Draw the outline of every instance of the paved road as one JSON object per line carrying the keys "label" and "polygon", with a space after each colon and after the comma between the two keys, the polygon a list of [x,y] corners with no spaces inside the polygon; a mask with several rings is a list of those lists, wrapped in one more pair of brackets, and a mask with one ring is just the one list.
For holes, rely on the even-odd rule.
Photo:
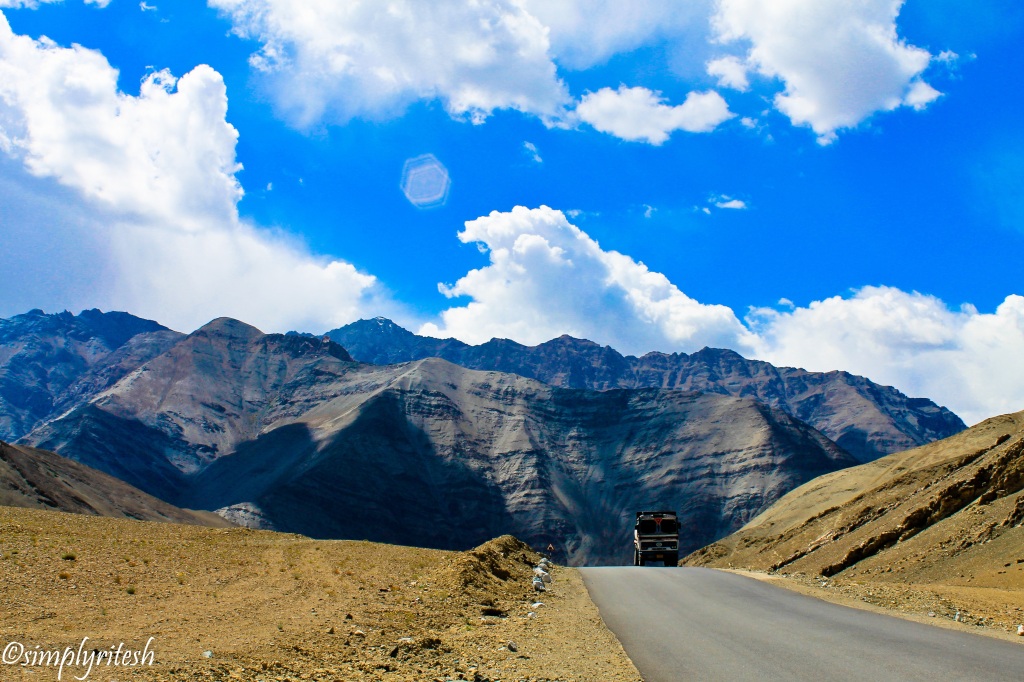
{"label": "paved road", "polygon": [[688,568],[615,567],[582,569],[583,578],[607,625],[612,629],[647,682],[771,680],[856,681],[1024,680],[1024,644],[949,630],[831,604],[746,577],[710,569]]}

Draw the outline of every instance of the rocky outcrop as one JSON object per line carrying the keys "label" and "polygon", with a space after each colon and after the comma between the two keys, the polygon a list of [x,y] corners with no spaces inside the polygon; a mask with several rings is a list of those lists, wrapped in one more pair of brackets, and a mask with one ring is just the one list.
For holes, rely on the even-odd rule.
{"label": "rocky outcrop", "polygon": [[531,347],[498,338],[474,347],[453,339],[438,339],[417,336],[383,318],[360,321],[327,333],[350,352],[356,360],[377,364],[411,361],[429,357],[440,357],[467,368],[514,373],[560,387],[597,389],[652,387],[710,392],[756,399],[811,424],[863,462],[953,435],[966,427],[954,413],[924,398],[910,398],[897,390],[845,372],[817,373],[795,368],[778,368],[766,362],[745,359],[733,351],[707,348],[692,354],[648,353],[642,357],[624,356],[607,346],[565,336]]}
{"label": "rocky outcrop", "polygon": [[658,388],[598,391],[560,388],[510,373],[472,371],[437,358],[390,366],[359,365],[337,344],[310,337],[267,335],[232,319],[212,322],[131,373],[85,405],[35,430],[28,440],[107,471],[177,505],[221,511],[236,520],[317,537],[352,538],[453,549],[469,548],[509,532],[537,546],[556,545],[559,559],[579,564],[628,562],[633,511],[651,507],[680,509],[684,525],[684,549],[694,549],[734,530],[793,487],[820,474],[856,463],[824,435],[785,413],[748,398]]}
{"label": "rocky outcrop", "polygon": [[216,514],[208,512],[196,512],[175,507],[111,476],[48,451],[0,442],[0,505],[142,520],[181,523],[219,527],[227,527],[233,525]]}
{"label": "rocky outcrop", "polygon": [[46,314],[38,309],[25,314],[0,320],[0,439],[15,440],[45,421],[84,403],[145,362],[165,352],[184,336],[152,321],[141,319],[125,313],[87,310],[76,316],[70,313]]}

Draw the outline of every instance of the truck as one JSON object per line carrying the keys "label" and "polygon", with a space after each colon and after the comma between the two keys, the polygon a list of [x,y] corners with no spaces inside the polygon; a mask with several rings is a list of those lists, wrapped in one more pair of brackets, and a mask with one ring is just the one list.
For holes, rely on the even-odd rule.
{"label": "truck", "polygon": [[634,566],[644,566],[651,562],[661,562],[665,566],[676,566],[679,558],[679,527],[677,514],[673,511],[637,511],[634,532]]}

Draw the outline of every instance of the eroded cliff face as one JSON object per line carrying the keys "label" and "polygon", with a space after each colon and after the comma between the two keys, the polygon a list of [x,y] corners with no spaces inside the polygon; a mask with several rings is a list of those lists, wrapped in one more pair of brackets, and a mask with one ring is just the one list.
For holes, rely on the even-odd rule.
{"label": "eroded cliff face", "polygon": [[437,339],[417,336],[383,318],[359,321],[328,333],[359,361],[380,364],[409,361],[438,356],[467,368],[514,373],[560,387],[597,389],[652,387],[710,392],[756,399],[811,424],[863,462],[953,435],[966,427],[954,413],[926,399],[908,397],[897,390],[845,372],[816,373],[794,368],[778,368],[768,363],[746,359],[732,351],[706,348],[694,354],[649,353],[640,358],[622,355],[610,347],[566,336],[531,347],[498,338],[474,347],[453,339]]}
{"label": "eroded cliff face", "polygon": [[28,440],[111,473],[175,505],[224,511],[230,517],[316,537],[355,538],[443,548],[466,548],[507,532],[538,545],[555,544],[560,559],[577,564],[626,563],[629,559],[632,515],[642,507],[679,508],[684,521],[683,550],[695,549],[738,528],[790,489],[820,474],[856,463],[825,436],[791,416],[748,398],[661,389],[591,391],[555,387],[514,374],[468,370],[437,358],[385,367],[356,364],[340,346],[317,338],[264,334],[235,320],[214,321],[125,377],[85,405],[35,431]]}
{"label": "eroded cliff face", "polygon": [[163,353],[185,336],[153,322],[119,312],[103,313],[97,310],[87,310],[76,316],[68,312],[47,315],[38,309],[25,314],[0,320],[0,439],[10,441],[21,437],[43,422],[87,401],[145,362]]}
{"label": "eroded cliff face", "polygon": [[782,410],[812,425],[863,462],[945,438],[963,430],[966,426],[955,414],[927,399],[910,398],[894,388],[875,384],[866,378],[839,371],[818,373],[796,368],[778,368],[768,363],[746,359],[732,351],[707,348],[691,355],[650,353],[634,361],[632,365],[637,383],[750,397]]}

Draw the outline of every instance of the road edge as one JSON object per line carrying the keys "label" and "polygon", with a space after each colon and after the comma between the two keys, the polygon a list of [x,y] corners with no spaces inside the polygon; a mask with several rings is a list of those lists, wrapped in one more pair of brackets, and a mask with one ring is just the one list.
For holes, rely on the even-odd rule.
{"label": "road edge", "polygon": [[739,575],[775,585],[781,588],[830,603],[897,618],[926,625],[1008,641],[1024,645],[1024,637],[1019,637],[1007,632],[988,627],[971,625],[952,621],[942,618],[930,617],[897,609],[890,609],[832,592],[824,588],[817,588],[784,575],[739,569],[705,567],[710,569]]}

